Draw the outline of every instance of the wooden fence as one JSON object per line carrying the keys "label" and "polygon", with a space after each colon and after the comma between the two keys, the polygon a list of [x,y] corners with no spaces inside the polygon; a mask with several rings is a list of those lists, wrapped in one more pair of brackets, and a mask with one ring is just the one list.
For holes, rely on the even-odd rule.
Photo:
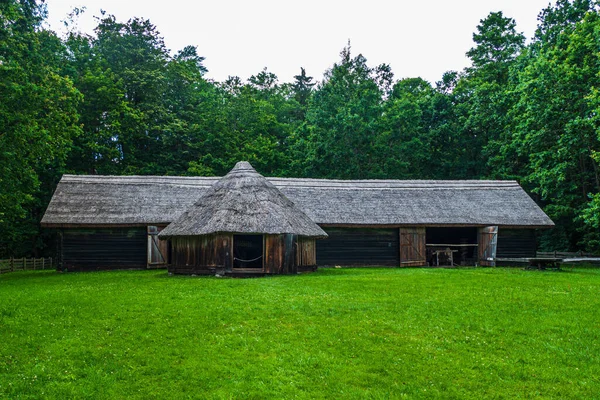
{"label": "wooden fence", "polygon": [[537,257],[542,258],[571,258],[600,257],[599,255],[597,255],[580,251],[578,252],[563,252],[555,251],[553,252],[537,252]]}
{"label": "wooden fence", "polygon": [[5,273],[17,271],[32,270],[36,270],[53,269],[53,258],[21,258],[19,259],[11,258],[9,259],[0,259],[0,274]]}

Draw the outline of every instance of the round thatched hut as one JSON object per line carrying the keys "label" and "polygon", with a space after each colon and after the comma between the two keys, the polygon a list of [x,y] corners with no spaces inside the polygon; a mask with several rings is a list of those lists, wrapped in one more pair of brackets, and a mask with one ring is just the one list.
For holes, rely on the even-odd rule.
{"label": "round thatched hut", "polygon": [[327,237],[326,233],[304,213],[300,210],[271,183],[261,175],[247,162],[238,162],[232,170],[208,189],[194,205],[164,229],[159,235],[159,239],[168,239],[171,243],[171,260],[169,272],[183,274],[216,274],[241,275],[264,274],[291,274],[316,268],[316,252],[315,239]]}

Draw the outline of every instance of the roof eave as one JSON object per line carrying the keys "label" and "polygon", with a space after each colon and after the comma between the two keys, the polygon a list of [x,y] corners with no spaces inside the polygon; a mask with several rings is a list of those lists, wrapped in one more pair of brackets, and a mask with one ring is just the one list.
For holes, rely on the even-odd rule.
{"label": "roof eave", "polygon": [[465,223],[453,224],[443,224],[421,223],[393,224],[358,224],[336,223],[317,223],[320,227],[341,228],[391,228],[414,227],[438,227],[442,228],[463,227],[479,227],[496,226],[508,229],[549,229],[555,226],[553,222],[550,224],[520,224],[522,225],[508,224],[489,223],[481,224]]}
{"label": "roof eave", "polygon": [[41,222],[40,225],[44,228],[122,228],[139,227],[156,226],[161,227],[167,226],[170,222],[159,222],[137,223],[55,223]]}

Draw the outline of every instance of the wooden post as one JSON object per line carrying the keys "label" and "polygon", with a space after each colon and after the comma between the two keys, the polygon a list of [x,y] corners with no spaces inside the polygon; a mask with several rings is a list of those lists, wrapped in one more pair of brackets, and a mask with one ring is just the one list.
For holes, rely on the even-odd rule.
{"label": "wooden post", "polygon": [[12,258],[11,256],[10,261],[10,271],[13,272],[14,272],[13,256]]}
{"label": "wooden post", "polygon": [[283,237],[284,255],[283,264],[283,274],[297,274],[297,265],[295,261],[294,246],[295,238],[293,234],[284,234]]}
{"label": "wooden post", "polygon": [[23,262],[23,269],[25,272],[26,268],[26,259],[27,261],[26,257],[24,257],[22,258]]}

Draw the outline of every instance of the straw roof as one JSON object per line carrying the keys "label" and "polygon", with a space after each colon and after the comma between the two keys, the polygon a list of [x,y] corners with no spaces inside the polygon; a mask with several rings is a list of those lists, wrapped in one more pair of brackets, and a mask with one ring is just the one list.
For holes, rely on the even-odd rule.
{"label": "straw roof", "polygon": [[[516,181],[464,181],[336,180],[280,178],[266,178],[311,219],[322,226],[451,226],[469,225],[484,226],[491,225],[534,228],[551,227],[553,223],[520,186]],[[214,177],[102,176],[86,176],[64,175],[57,188],[42,221],[42,225],[49,227],[163,225],[175,220],[198,200],[220,178]]]}
{"label": "straw roof", "polygon": [[278,234],[286,233],[310,237],[327,237],[326,233],[303,212],[299,209],[270,182],[261,175],[247,162],[238,162],[230,172],[207,189],[196,203],[170,224],[160,233],[160,237],[189,236],[203,235],[222,232]]}

